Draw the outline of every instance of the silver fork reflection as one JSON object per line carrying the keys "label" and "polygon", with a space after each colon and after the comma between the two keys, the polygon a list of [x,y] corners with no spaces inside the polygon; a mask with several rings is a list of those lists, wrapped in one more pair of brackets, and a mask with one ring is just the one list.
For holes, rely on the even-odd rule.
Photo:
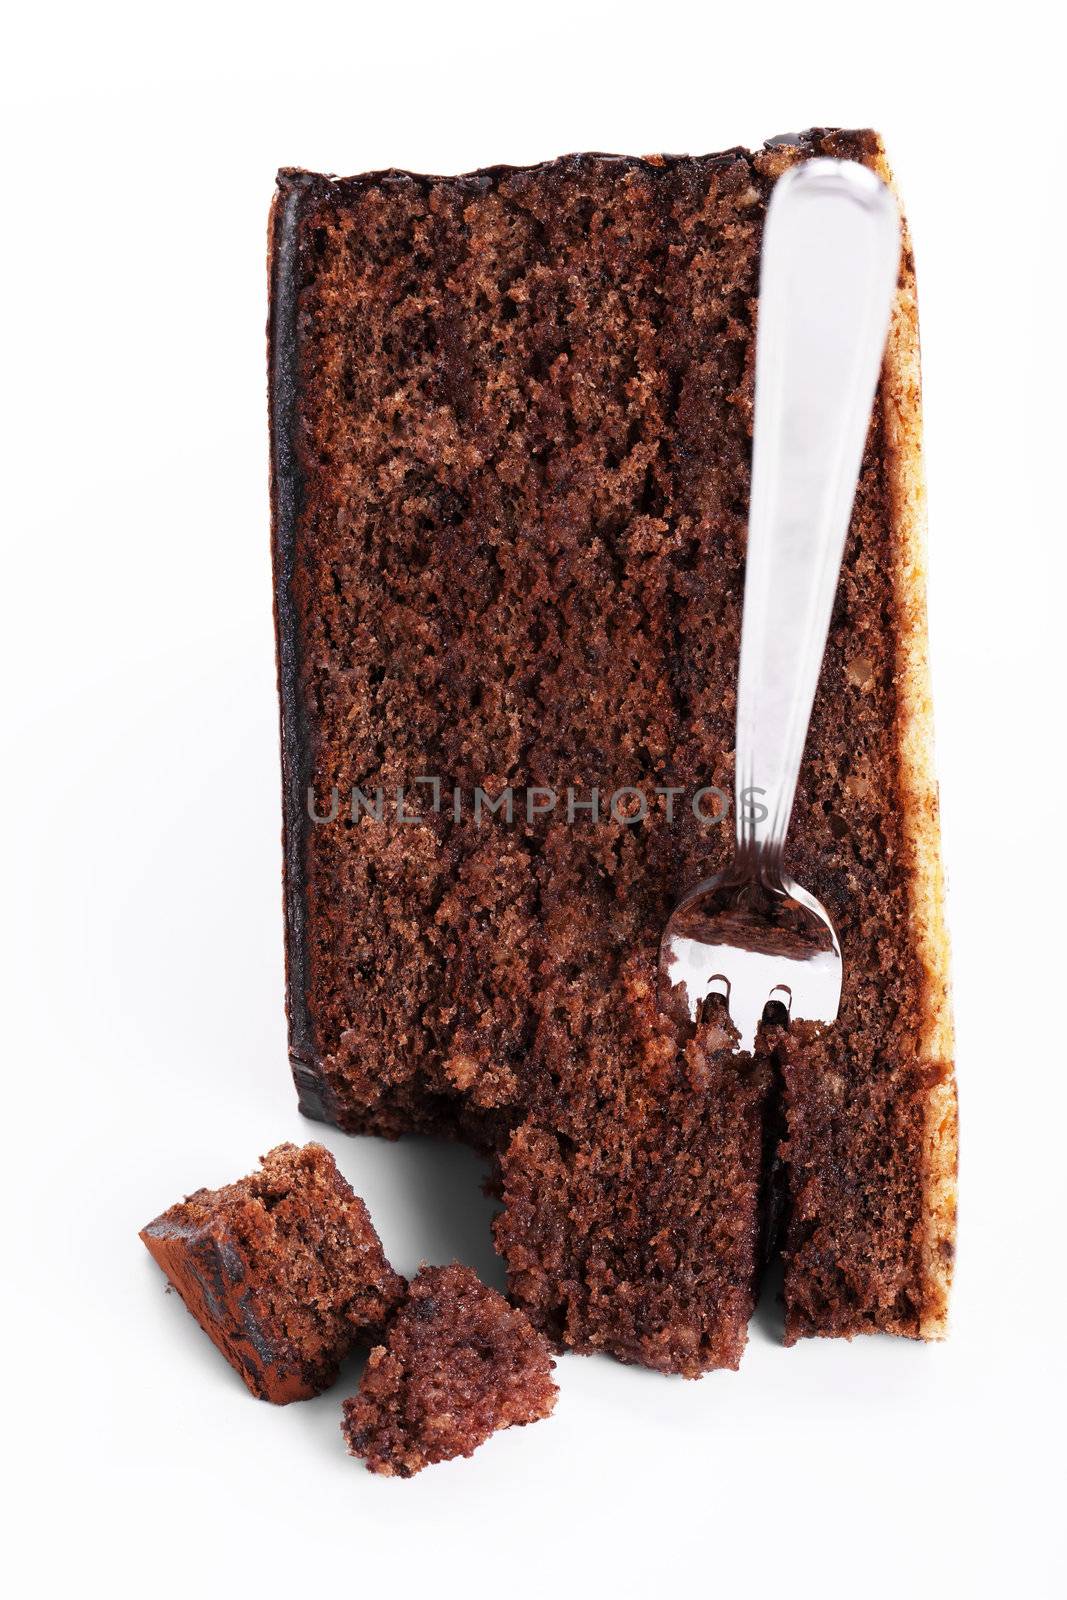
{"label": "silver fork reflection", "polygon": [[753,465],[737,708],[735,782],[736,845],[731,866],[687,892],[669,918],[660,948],[661,1002],[675,1015],[694,1023],[708,994],[723,993],[742,1048],[751,1048],[767,999],[780,999],[791,1016],[831,1023],[837,1016],[843,974],[839,943],[825,908],[787,875],[783,864],[787,833],[900,266],[898,207],[876,175],[856,163],[817,159],[792,168],[777,182],[768,209],[761,260],[756,359]]}

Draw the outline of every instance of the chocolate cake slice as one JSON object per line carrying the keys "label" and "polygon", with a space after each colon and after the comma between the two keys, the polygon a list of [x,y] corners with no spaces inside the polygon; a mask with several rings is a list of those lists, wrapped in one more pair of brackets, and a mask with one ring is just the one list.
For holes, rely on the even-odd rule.
{"label": "chocolate cake slice", "polygon": [[356,1342],[371,1343],[403,1295],[407,1284],[390,1267],[365,1207],[336,1168],[332,1155],[323,1146],[282,1144],[261,1159],[262,1170],[215,1191],[200,1189],[147,1225],[139,1236],[205,1331],[256,1396],[279,1404],[313,1396],[335,1381],[341,1362]]}
{"label": "chocolate cake slice", "polygon": [[819,130],[750,152],[644,159],[590,155],[445,179],[388,171],[343,180],[284,170],[272,214],[270,348],[274,550],[282,717],[288,1001],[292,1065],[304,1112],[350,1130],[455,1135],[494,1155],[503,1205],[496,1232],[513,1294],[556,1341],[690,1374],[739,1359],[771,1188],[780,1193],[788,1336],[885,1331],[932,1338],[944,1330],[954,1234],[955,1099],[926,655],[917,319],[908,246],[793,817],[790,870],[826,907],[844,947],[844,994],[832,1033],[767,1031],[754,1059],[735,1057],[714,1015],[693,1045],[679,1040],[652,1000],[658,938],[674,900],[729,858],[735,697],[748,504],[759,249],[770,188],[789,165],[816,154],[859,160],[888,177],[876,134]]}
{"label": "chocolate cake slice", "polygon": [[344,1402],[343,1430],[351,1454],[364,1459],[369,1470],[388,1476],[410,1477],[428,1465],[471,1454],[496,1431],[548,1417],[558,1398],[548,1346],[522,1312],[511,1307],[499,1293],[485,1286],[469,1268],[454,1263],[446,1267],[423,1267],[411,1284],[409,1295],[389,1327],[385,1344],[372,1349],[357,1395]]}

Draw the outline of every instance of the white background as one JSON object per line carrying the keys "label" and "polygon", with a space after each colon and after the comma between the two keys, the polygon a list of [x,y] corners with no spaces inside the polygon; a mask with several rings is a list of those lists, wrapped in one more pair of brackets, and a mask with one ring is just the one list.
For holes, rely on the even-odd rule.
{"label": "white background", "polygon": [[[6,1361],[1,1420],[15,1534],[3,1547],[20,1595],[103,1589],[112,1595],[538,1594],[1049,1595],[1062,1584],[1064,953],[1060,852],[1064,662],[1063,139],[1058,123],[1062,58],[1035,5],[832,7],[505,4],[491,5],[137,5],[25,6],[9,22],[3,93],[3,416],[4,954]],[[347,1457],[336,1424],[355,1371],[318,1401],[280,1410],[254,1402],[187,1315],[137,1241],[137,1228],[188,1189],[237,1177],[278,1140],[323,1137],[367,1200],[398,1268],[461,1254],[499,1283],[476,1160],[461,1150],[343,1138],[298,1117],[285,1060],[276,713],[268,538],[264,241],[274,170],[282,164],[345,172],[392,165],[445,172],[584,149],[703,152],[819,123],[880,127],[914,227],[921,295],[931,527],[931,626],[957,1008],[963,1141],[960,1252],[951,1341],[937,1348],[879,1339],[779,1347],[773,1305],[760,1312],[741,1371],[687,1383],[576,1356],[560,1362],[557,1416],[407,1483],[376,1479]]]}

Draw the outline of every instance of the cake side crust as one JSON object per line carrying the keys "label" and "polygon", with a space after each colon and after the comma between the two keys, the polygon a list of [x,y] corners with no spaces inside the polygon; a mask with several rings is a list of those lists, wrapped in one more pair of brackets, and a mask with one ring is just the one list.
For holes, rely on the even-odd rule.
{"label": "cake side crust", "polygon": [[268,225],[268,397],[270,441],[269,478],[272,536],[273,597],[279,712],[282,786],[283,906],[285,937],[286,1008],[289,1031],[290,1062],[302,1112],[318,1121],[337,1121],[315,1062],[308,999],[307,911],[303,868],[308,820],[302,801],[313,770],[310,734],[300,697],[300,634],[293,590],[295,545],[302,498],[302,482],[295,443],[299,392],[296,330],[298,285],[297,261],[300,215],[306,193],[315,183],[313,175],[291,173],[273,196]]}
{"label": "cake side crust", "polygon": [[[934,723],[928,649],[926,548],[927,524],[922,445],[921,360],[915,272],[910,236],[902,212],[903,250],[901,278],[888,341],[881,394],[885,429],[890,446],[887,468],[898,559],[896,563],[898,714],[896,731],[900,756],[905,841],[908,852],[912,928],[924,977],[919,1058],[931,1070],[925,1129],[924,1242],[926,1295],[919,1319],[922,1338],[945,1336],[955,1247],[958,1151],[958,1109],[954,1069],[955,1047],[950,988],[950,947],[947,927],[934,747]],[[896,190],[883,150],[877,167],[884,181]]]}

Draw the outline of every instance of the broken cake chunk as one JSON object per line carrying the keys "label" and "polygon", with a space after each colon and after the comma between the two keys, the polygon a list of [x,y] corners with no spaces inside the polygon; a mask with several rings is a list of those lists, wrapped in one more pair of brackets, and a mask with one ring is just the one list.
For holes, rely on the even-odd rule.
{"label": "broken cake chunk", "polygon": [[411,1284],[409,1295],[392,1323],[385,1343],[372,1350],[357,1395],[345,1401],[343,1431],[352,1455],[364,1458],[369,1470],[388,1476],[410,1477],[427,1465],[470,1454],[497,1430],[536,1421],[552,1413],[557,1395],[548,1346],[523,1314],[461,1264],[422,1268]]}
{"label": "broken cake chunk", "polygon": [[261,1159],[262,1170],[217,1190],[200,1189],[147,1225],[139,1235],[199,1323],[256,1396],[280,1404],[313,1396],[335,1381],[341,1362],[355,1343],[372,1343],[407,1287],[386,1259],[364,1203],[353,1192],[325,1147],[312,1143],[302,1147],[283,1143]]}

